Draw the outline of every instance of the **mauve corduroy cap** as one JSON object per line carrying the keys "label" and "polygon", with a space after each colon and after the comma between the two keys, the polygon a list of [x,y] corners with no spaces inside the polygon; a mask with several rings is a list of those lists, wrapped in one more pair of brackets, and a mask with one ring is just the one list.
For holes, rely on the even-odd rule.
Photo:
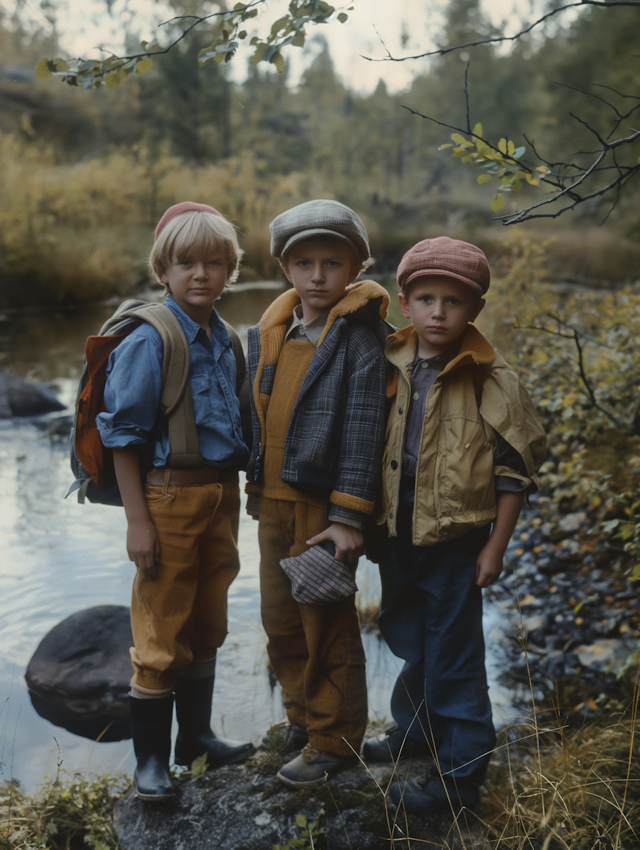
{"label": "mauve corduroy cap", "polygon": [[366,229],[360,218],[348,206],[333,200],[319,199],[300,204],[278,215],[271,223],[269,227],[271,235],[271,255],[280,259],[295,243],[314,236],[330,235],[338,238],[354,247],[363,262],[370,258],[370,249]]}
{"label": "mauve corduroy cap", "polygon": [[154,238],[157,239],[160,233],[168,223],[173,218],[183,213],[191,211],[197,211],[208,212],[218,216],[222,215],[216,209],[210,206],[188,201],[176,204],[167,209],[161,218],[155,230]]}
{"label": "mauve corduroy cap", "polygon": [[423,240],[412,247],[403,257],[397,269],[397,283],[403,293],[411,282],[420,277],[444,276],[455,279],[467,285],[479,294],[484,295],[490,286],[490,267],[484,252],[479,248],[469,243],[443,236],[432,239]]}

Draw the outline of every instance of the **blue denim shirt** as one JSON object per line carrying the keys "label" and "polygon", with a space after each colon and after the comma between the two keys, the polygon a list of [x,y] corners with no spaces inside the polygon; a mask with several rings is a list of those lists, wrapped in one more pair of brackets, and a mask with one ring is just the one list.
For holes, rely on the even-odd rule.
{"label": "blue denim shirt", "polygon": [[[117,346],[109,358],[104,398],[107,412],[98,414],[96,421],[103,444],[111,449],[153,443],[153,467],[165,467],[169,453],[169,444],[166,420],[158,415],[161,393],[161,374],[164,350],[161,336],[150,324],[143,322]],[[205,464],[218,467],[242,467],[248,459],[248,450],[242,438],[239,403],[236,391],[236,363],[229,334],[215,310],[211,313],[212,338],[182,310],[172,297],[168,296],[164,303],[178,318],[189,344],[190,362],[190,380],[198,438]]]}

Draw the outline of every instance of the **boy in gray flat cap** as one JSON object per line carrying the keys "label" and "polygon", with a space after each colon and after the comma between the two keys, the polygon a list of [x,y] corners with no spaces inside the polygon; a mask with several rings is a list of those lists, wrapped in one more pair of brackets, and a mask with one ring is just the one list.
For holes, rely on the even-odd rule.
{"label": "boy in gray flat cap", "polygon": [[482,590],[497,580],[501,572],[504,553],[519,515],[525,494],[537,490],[536,474],[545,457],[547,440],[520,377],[472,323],[482,310],[490,281],[490,268],[484,253],[474,245],[445,237],[423,240],[407,251],[398,268],[399,301],[404,314],[413,323],[389,337],[384,354],[393,368],[387,393],[391,400],[383,476],[381,524],[388,525],[388,550],[381,560],[382,600],[379,628],[393,652],[406,661],[390,698],[395,727],[363,744],[365,761],[393,761],[427,749],[436,759],[425,784],[413,779],[394,782],[389,791],[392,801],[412,813],[426,814],[476,804],[495,740],[485,669],[482,624]]}
{"label": "boy in gray flat cap", "polygon": [[249,334],[248,373],[252,389],[253,449],[247,470],[248,491],[252,499],[259,495],[259,528],[262,619],[268,638],[268,653],[273,670],[282,686],[287,719],[279,725],[279,736],[302,753],[279,770],[279,780],[296,787],[320,781],[355,763],[367,723],[365,662],[354,595],[328,604],[301,604],[292,598],[291,584],[280,565],[281,559],[296,556],[324,540],[335,543],[335,557],[355,570],[363,548],[363,528],[373,510],[378,489],[383,441],[386,370],[381,346],[388,330],[384,322],[389,300],[386,291],[374,281],[355,281],[370,261],[367,233],[361,219],[349,208],[331,199],[304,203],[279,215],[270,225],[272,250],[293,288],[277,298]]}

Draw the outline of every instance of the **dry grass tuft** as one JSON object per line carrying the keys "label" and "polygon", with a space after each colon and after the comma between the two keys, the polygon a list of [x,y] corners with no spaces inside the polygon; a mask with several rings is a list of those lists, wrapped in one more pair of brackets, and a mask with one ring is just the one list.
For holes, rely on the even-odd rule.
{"label": "dry grass tuft", "polygon": [[628,712],[617,717],[571,729],[558,723],[549,731],[534,724],[510,731],[511,742],[506,745],[489,772],[486,803],[490,813],[486,820],[493,847],[513,850],[528,847],[550,850],[573,848],[596,850],[632,848],[640,844],[640,743],[636,700]]}

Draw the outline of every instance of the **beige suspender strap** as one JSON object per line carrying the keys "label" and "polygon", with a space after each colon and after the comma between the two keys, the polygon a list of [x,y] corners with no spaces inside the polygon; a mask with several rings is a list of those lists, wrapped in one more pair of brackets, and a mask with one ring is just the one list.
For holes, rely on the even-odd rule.
{"label": "beige suspender strap", "polygon": [[147,322],[155,328],[162,338],[164,349],[162,380],[161,411],[167,418],[170,452],[167,462],[168,466],[174,468],[198,468],[204,465],[204,461],[200,451],[195,421],[192,394],[189,387],[189,365],[190,361],[188,344],[178,319],[168,307],[160,304],[151,304],[131,311],[124,311],[120,314],[121,318],[136,318]]}
{"label": "beige suspender strap", "polygon": [[247,375],[245,357],[240,339],[234,328],[227,321],[222,320],[229,333],[236,362],[236,392],[239,402],[241,421],[241,428],[245,442],[250,446],[252,438],[252,431],[250,389]]}
{"label": "beige suspender strap", "polygon": [[236,390],[238,395],[244,381],[246,368],[244,352],[242,346],[239,335],[233,327],[227,321],[223,319],[223,323],[229,333],[236,362]]}
{"label": "beige suspender strap", "polygon": [[[162,338],[164,349],[162,369],[162,392],[160,406],[162,414],[167,417],[170,451],[167,466],[175,469],[203,467],[204,461],[199,447],[192,396],[189,385],[189,372],[190,360],[188,343],[178,319],[170,309],[162,304],[142,304],[134,299],[123,302],[115,313],[102,327],[100,335],[119,333],[131,320],[146,321],[156,329]],[[249,396],[244,354],[239,336],[233,327],[223,320],[231,339],[236,365],[236,390],[240,398],[244,429],[249,410]]]}

